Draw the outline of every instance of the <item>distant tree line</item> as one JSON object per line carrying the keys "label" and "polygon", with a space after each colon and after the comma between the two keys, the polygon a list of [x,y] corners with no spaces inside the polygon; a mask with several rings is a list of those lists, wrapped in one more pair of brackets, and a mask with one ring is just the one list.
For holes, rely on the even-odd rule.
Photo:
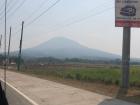
{"label": "distant tree line", "polygon": [[121,64],[121,60],[120,59],[110,60],[92,60],[86,59],[74,58],[70,58],[60,59],[52,57],[41,57],[39,58],[34,58],[26,60],[25,62],[31,64],[29,63],[36,64],[40,63],[45,64],[55,64],[70,63],[83,63],[98,64],[119,64],[117,65]]}
{"label": "distant tree line", "polygon": [[[87,59],[75,58],[70,58],[60,59],[52,57],[41,57],[39,58],[31,58],[27,60],[28,59],[23,59],[22,57],[21,62],[23,64],[58,64],[73,63],[82,63],[97,64],[115,64],[120,65],[121,63],[121,59],[107,60],[109,59],[105,60],[107,59],[101,60],[91,60]],[[17,64],[18,60],[18,57],[16,56],[10,56],[9,61],[10,64],[13,63]],[[0,55],[0,64],[2,65],[5,59],[4,55]],[[130,63],[134,65],[140,65],[140,62],[131,61]]]}
{"label": "distant tree line", "polygon": [[[9,64],[17,64],[18,60],[18,57],[16,56],[10,56],[9,59]],[[2,65],[3,64],[5,60],[5,56],[4,55],[0,55],[0,65]],[[24,61],[21,57],[21,62],[23,65]],[[7,59],[8,59],[8,58],[7,57]]]}
{"label": "distant tree line", "polygon": [[[114,64],[121,65],[121,59],[117,59],[111,60],[107,59],[101,60],[93,60],[95,59],[91,60],[87,59],[75,58],[70,58],[60,59],[52,57],[42,57],[38,58],[33,58],[26,60],[25,61],[25,62],[31,64],[29,63],[36,64],[40,64],[38,63],[45,64],[57,64],[72,63],[82,63],[97,64]],[[136,62],[132,61],[130,63],[134,65],[140,65],[140,62]]]}

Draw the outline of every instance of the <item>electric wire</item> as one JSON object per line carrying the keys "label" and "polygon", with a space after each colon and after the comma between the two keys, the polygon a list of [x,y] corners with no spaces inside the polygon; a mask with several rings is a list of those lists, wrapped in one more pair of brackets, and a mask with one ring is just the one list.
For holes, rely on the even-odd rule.
{"label": "electric wire", "polygon": [[[39,7],[34,10],[30,15],[26,17],[24,21],[28,21],[29,19],[33,17],[33,15],[37,13],[41,8],[42,7],[50,0],[44,0],[40,3]],[[19,27],[19,25],[17,25],[16,24],[15,29]]]}
{"label": "electric wire", "polygon": [[[94,17],[98,15],[102,14],[108,11],[113,9],[114,6],[111,6],[111,7],[103,9],[103,10],[97,12],[87,16],[83,17],[84,18],[74,20],[68,23],[64,22],[67,24],[64,24],[64,25],[60,27],[60,24],[58,29],[57,28],[50,31],[47,33],[53,32],[57,30],[68,27],[69,26],[79,23],[88,19],[92,17]],[[98,7],[97,5],[97,7],[92,10],[96,10]],[[55,27],[54,25],[53,27]]]}
{"label": "electric wire", "polygon": [[62,0],[58,0],[48,8],[41,13],[41,14],[36,17],[31,21],[24,26],[27,27],[33,23],[37,20],[42,16],[45,14],[54,7]]}
{"label": "electric wire", "polygon": [[14,10],[14,11],[10,13],[8,17],[11,17],[23,6],[27,0],[23,0]]}
{"label": "electric wire", "polygon": [[[106,8],[98,12],[95,10],[99,10],[97,9],[103,6],[105,7],[105,5],[109,5],[109,3],[107,2],[106,2],[102,3],[102,4],[95,7],[91,10],[89,11],[94,12],[94,11],[97,12],[90,15],[85,16],[85,13],[83,16],[85,17],[79,16],[83,18],[78,19],[75,19],[75,17],[73,17],[70,19],[73,20],[68,23],[66,22],[70,20],[66,20],[64,23],[66,24],[62,25],[62,27],[66,27],[72,25],[83,21],[91,17],[93,17],[97,15],[102,14],[103,11],[103,13],[113,8],[113,6],[108,8]],[[54,26],[50,26],[52,27],[56,27],[58,25],[52,25]],[[113,1],[111,0],[108,2]],[[60,24],[59,27],[60,29]],[[89,13],[88,12],[88,14],[89,14]],[[54,28],[54,30],[55,30],[55,29]]]}
{"label": "electric wire", "polygon": [[43,0],[37,9],[36,9],[27,17],[26,18],[24,21],[27,21],[28,20],[41,9],[49,0]]}
{"label": "electric wire", "polygon": [[[9,10],[8,9],[12,10],[10,9],[14,7],[14,5],[9,6],[11,3],[12,5],[13,0],[11,0],[11,1],[7,3],[7,6],[11,8],[7,8],[7,14]],[[4,17],[5,15],[5,10],[2,5],[2,12],[1,10],[0,15],[3,15],[0,17]],[[14,3],[15,3],[15,2],[14,1]]]}
{"label": "electric wire", "polygon": [[[7,9],[7,13],[12,12],[11,13],[7,15],[10,15],[7,17],[11,17],[23,6],[21,5],[25,5],[23,4],[27,1],[26,0],[22,0],[22,2],[11,12],[12,9],[12,8],[8,10]],[[1,15],[0,20],[4,18],[4,16],[2,16]],[[14,7],[14,6],[13,5],[13,7]]]}
{"label": "electric wire", "polygon": [[0,5],[0,10],[1,12],[4,8],[4,6],[2,6],[6,3],[4,2],[0,3],[3,5]]}
{"label": "electric wire", "polygon": [[[105,7],[107,4],[107,8],[109,4],[110,5],[111,2],[109,2],[113,0],[109,0],[107,1],[106,1],[103,3],[95,7],[91,10],[89,11],[92,12],[99,10],[98,9],[98,8]],[[77,17],[72,17],[71,20],[73,19],[73,20]],[[83,15],[79,17],[85,16],[86,17],[85,15],[87,14],[83,14]],[[70,20],[65,20],[67,21],[63,23],[65,23]],[[76,20],[78,20],[77,18]],[[88,14],[89,14],[89,13],[88,12]],[[54,26],[53,25],[53,27],[54,27]]]}
{"label": "electric wire", "polygon": [[8,9],[7,7],[7,13],[9,13],[15,6],[15,4],[18,4],[19,0],[16,0],[12,3],[11,4],[9,7]]}
{"label": "electric wire", "polygon": [[[57,0],[55,3],[44,11],[38,16],[31,21],[25,25],[25,28],[32,24],[33,23],[37,20],[43,15],[47,12],[59,2],[61,1],[59,0]],[[70,23],[65,24],[63,27],[69,26],[70,25],[75,24],[79,22],[83,21],[91,17],[92,17],[92,16],[91,14],[91,16],[88,16],[83,18],[79,20],[76,20]],[[107,10],[112,8],[113,7],[109,8],[108,8],[102,11],[101,10],[99,13],[94,14],[93,15],[94,17],[95,15],[99,15],[100,13],[100,12],[103,13],[101,12],[105,12]],[[94,10],[95,10],[100,6],[98,6],[93,9]],[[20,29],[16,32],[17,34],[20,30]],[[101,5],[103,5],[107,2],[105,2]],[[111,1],[113,0],[108,0]]]}
{"label": "electric wire", "polygon": [[101,12],[101,11],[97,13],[92,15],[79,20],[71,22],[71,23],[66,24],[61,27],[57,28],[59,29],[54,29],[48,32],[47,34],[52,33],[50,32],[55,32],[62,29],[66,28],[75,24],[77,24],[88,19],[89,18],[94,17],[98,15],[102,14],[112,9],[114,7],[109,7],[111,8],[108,8],[104,10]]}
{"label": "electric wire", "polygon": [[65,25],[65,26],[69,26],[83,21],[95,16],[102,14],[108,11],[109,10],[110,10],[114,7],[110,7],[108,8],[107,8],[94,14],[92,14],[88,16],[82,18],[78,20],[76,20],[72,22]]}
{"label": "electric wire", "polygon": [[[32,24],[36,21],[42,16],[46,14],[48,11],[49,13],[49,9],[50,10],[58,4],[61,0],[58,0],[49,7],[42,12],[36,17],[26,24],[25,23],[25,28],[26,28]],[[17,29],[19,30],[14,33],[15,34],[17,33],[20,32],[20,29]]]}

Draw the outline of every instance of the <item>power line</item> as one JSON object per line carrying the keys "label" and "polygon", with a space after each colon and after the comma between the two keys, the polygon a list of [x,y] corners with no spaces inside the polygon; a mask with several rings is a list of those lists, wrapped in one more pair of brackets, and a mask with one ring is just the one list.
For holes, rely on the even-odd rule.
{"label": "power line", "polygon": [[[103,3],[95,7],[91,10],[89,11],[91,12],[99,10],[100,7],[105,7],[106,5],[110,5],[111,2],[109,2],[113,0],[109,0],[107,1],[106,1]],[[82,14],[86,17],[88,17],[84,15],[86,14]],[[73,20],[75,17],[72,17]],[[79,20],[78,18],[77,20]],[[65,21],[64,23],[66,23]],[[81,16],[80,15],[80,17],[81,17]],[[67,19],[67,21],[68,21],[68,20]]]}
{"label": "power line", "polygon": [[88,19],[92,17],[94,17],[98,15],[102,14],[112,9],[114,7],[109,7],[111,8],[107,8],[103,10],[88,16],[84,17],[85,18],[75,20],[62,26],[61,28],[59,26],[59,29],[56,29],[50,31],[47,33],[51,33],[50,32],[58,30],[62,28],[65,28],[72,25],[79,23]]}
{"label": "power line", "polygon": [[34,19],[24,26],[27,27],[33,23],[46,13],[51,9],[57,5],[55,4],[57,4],[62,0],[57,0],[57,1],[44,11],[38,16],[34,18]]}
{"label": "power line", "polygon": [[[16,7],[12,13],[10,13],[11,14],[7,17],[11,17],[16,13],[17,9],[18,11],[26,1],[27,0],[22,0],[22,2]],[[6,12],[8,13],[11,11],[14,6],[14,5],[13,3],[13,7],[12,7]],[[3,19],[4,16],[1,16],[0,19]]]}
{"label": "power line", "polygon": [[[37,14],[37,10],[38,12],[40,8],[44,6],[42,5],[44,5],[50,0],[43,0],[37,9],[35,9],[29,16],[28,15],[24,21],[26,21],[30,19],[36,12]],[[19,27],[19,25],[15,25],[17,26],[15,28]]]}
{"label": "power line", "polygon": [[[45,10],[39,15],[32,20],[28,23],[25,25],[25,28],[32,24],[33,23],[46,13],[60,2],[62,0],[58,0],[48,8]],[[20,30],[19,28],[14,34],[18,33]]]}
{"label": "power line", "polygon": [[14,10],[10,15],[9,17],[13,16],[24,4],[27,0],[23,0]]}
{"label": "power line", "polygon": [[3,4],[4,6],[5,2],[0,3],[3,5],[0,6],[0,8],[1,6],[0,11],[4,9]]}
{"label": "power line", "polygon": [[114,7],[109,7],[111,8],[104,9],[104,10],[91,15],[85,17],[79,20],[76,20],[70,23],[65,25],[65,26],[69,26],[83,21],[95,16],[99,15],[105,12],[107,12],[107,10],[110,10]]}
{"label": "power line", "polygon": [[42,6],[43,8],[43,4],[44,5],[50,0],[43,0],[37,9],[36,9],[24,20],[26,21],[30,19],[36,12],[37,14],[37,10],[38,12],[41,8]]}
{"label": "power line", "polygon": [[15,6],[15,4],[18,4],[19,0],[16,0],[12,3],[11,4],[9,7],[8,9],[7,7],[7,13],[9,13]]}
{"label": "power line", "polygon": [[[25,25],[25,28],[32,24],[33,23],[37,20],[43,15],[47,12],[58,3],[61,1],[59,0],[56,1],[56,2],[44,11],[39,15],[36,17],[31,21]],[[87,18],[91,17],[93,16],[90,16],[83,18],[80,20],[73,21],[72,23],[69,23],[64,26],[67,26],[74,23],[74,24],[77,23],[79,22],[77,21],[82,21],[86,19]],[[16,32],[14,33],[18,33],[20,30],[20,29]],[[95,9],[94,7],[94,11],[97,7],[99,7],[98,5]],[[44,3],[46,1],[41,2]],[[103,3],[103,4],[104,5],[106,2]],[[108,0],[110,1],[112,0]],[[41,5],[42,5],[42,4],[41,3]],[[98,13],[97,12],[97,14],[98,14]]]}
{"label": "power line", "polygon": [[[92,14],[91,16],[87,16],[79,20],[79,19],[76,20],[70,23],[64,25],[63,27],[69,26],[73,24],[75,24],[79,22],[83,21],[91,17],[92,17]],[[109,4],[107,3],[113,0],[109,0],[107,1],[98,6],[97,6],[93,9],[90,11],[94,11],[97,10],[100,6],[101,8],[101,5],[103,6],[107,4]],[[101,13],[107,10],[112,8],[113,7],[109,8],[108,8],[102,11],[101,12]],[[93,16],[94,16],[100,14],[100,12],[93,14]]]}
{"label": "power line", "polygon": [[[5,8],[4,10],[3,5],[5,4],[4,2],[1,9],[3,11],[1,12],[0,13],[1,16],[2,14],[4,15],[0,17],[4,17],[5,13]],[[7,3],[7,7],[8,6],[11,4],[13,0],[11,0],[11,1]],[[15,3],[14,5],[11,7],[14,7]],[[8,14],[9,9],[7,12]],[[10,8],[10,10],[11,10],[11,9]]]}
{"label": "power line", "polygon": [[[63,27],[69,26],[73,24],[76,24],[77,23],[85,20],[96,15],[103,14],[101,13],[105,12],[110,9],[113,8],[112,6],[111,8],[103,9],[105,10],[101,11],[89,16],[87,16],[79,20],[76,20],[70,23],[64,25]],[[27,24],[26,24],[25,28],[32,24],[33,23],[39,18],[47,12],[59,2],[61,1],[59,0],[57,0],[55,3],[44,11],[38,16],[31,21]],[[109,0],[108,2],[105,2],[100,5],[100,6],[103,5],[104,5],[109,2],[113,0]],[[96,7],[92,10],[91,11],[95,10],[100,7],[98,6]],[[17,34],[20,30],[20,29],[16,32]]]}

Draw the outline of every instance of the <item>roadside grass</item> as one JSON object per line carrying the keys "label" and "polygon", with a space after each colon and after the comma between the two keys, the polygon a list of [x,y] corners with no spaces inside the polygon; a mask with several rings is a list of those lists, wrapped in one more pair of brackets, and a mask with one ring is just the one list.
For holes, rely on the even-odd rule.
{"label": "roadside grass", "polygon": [[132,66],[130,70],[130,85],[133,86],[140,87],[140,66]]}
{"label": "roadside grass", "polygon": [[[22,69],[20,72],[31,74],[33,74],[39,76],[44,76],[42,77],[49,76],[53,76],[58,78],[67,79],[82,81],[87,82],[93,83],[91,82],[97,83],[95,82],[99,83],[110,84],[116,85],[120,85],[121,77],[121,68],[119,67],[115,67],[115,66],[113,67],[104,67],[96,68],[98,67],[93,68],[77,67],[79,68],[71,67],[55,67],[39,68],[34,68]],[[130,73],[130,86],[135,87],[140,87],[140,66],[131,66]]]}

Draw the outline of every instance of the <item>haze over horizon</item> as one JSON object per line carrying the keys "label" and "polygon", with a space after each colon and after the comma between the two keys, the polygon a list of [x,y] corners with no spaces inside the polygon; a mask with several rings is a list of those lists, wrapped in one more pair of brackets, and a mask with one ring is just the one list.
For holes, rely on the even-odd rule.
{"label": "haze over horizon", "polygon": [[[108,52],[121,55],[122,51],[122,28],[117,28],[115,27],[114,4],[114,0],[101,1],[97,0],[88,0],[84,1],[78,0],[62,0],[55,6],[42,16],[36,21],[30,25],[26,25],[45,10],[51,6],[56,0],[21,0],[11,0],[13,1],[8,1],[9,6],[8,4],[9,11],[7,15],[8,16],[7,23],[7,37],[9,34],[9,27],[12,26],[12,46],[11,50],[13,51],[18,49],[19,47],[20,31],[17,33],[18,30],[21,29],[21,21],[24,20],[25,22],[24,34],[23,41],[23,48],[30,48],[38,45],[51,39],[55,37],[65,37],[75,41],[87,47],[97,49]],[[140,41],[140,29],[136,28],[132,29],[131,52],[131,57],[135,57],[140,58],[140,47],[139,49]],[[4,17],[3,19],[1,15],[1,23],[0,27],[2,31],[0,34],[2,33],[3,35]],[[4,0],[2,0],[0,4],[1,6],[0,13],[4,8],[3,4]],[[20,8],[16,9],[16,8],[20,6]],[[15,13],[13,12],[16,11]]]}

